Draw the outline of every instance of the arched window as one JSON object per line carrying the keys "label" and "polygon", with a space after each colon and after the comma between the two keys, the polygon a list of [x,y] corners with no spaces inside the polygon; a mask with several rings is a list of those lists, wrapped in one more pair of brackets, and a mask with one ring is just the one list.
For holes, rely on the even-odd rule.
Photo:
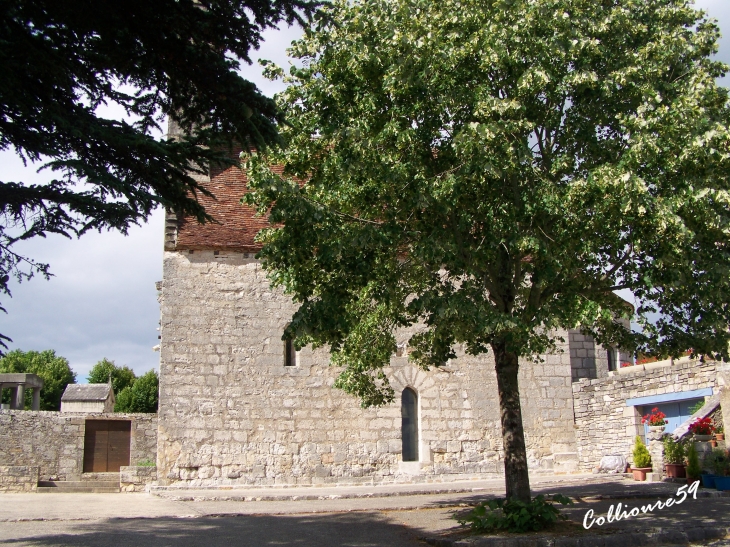
{"label": "arched window", "polygon": [[411,461],[419,461],[418,444],[418,397],[415,391],[410,388],[405,388],[402,393],[402,403],[401,407],[402,419],[402,459],[404,462]]}

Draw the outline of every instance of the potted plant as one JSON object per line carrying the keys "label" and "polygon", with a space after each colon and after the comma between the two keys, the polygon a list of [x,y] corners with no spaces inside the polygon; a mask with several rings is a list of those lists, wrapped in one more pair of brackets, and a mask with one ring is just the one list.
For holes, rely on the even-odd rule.
{"label": "potted plant", "polygon": [[714,471],[718,474],[714,477],[715,483],[715,487],[719,490],[725,491],[730,490],[730,457],[727,451],[721,450],[713,450],[713,459],[715,462],[715,466]]}
{"label": "potted plant", "polygon": [[640,436],[636,435],[635,444],[632,452],[633,458],[633,463],[632,472],[635,481],[642,481],[646,480],[646,473],[652,471],[650,453],[642,441]]}
{"label": "potted plant", "polygon": [[694,436],[695,440],[699,442],[708,442],[711,438],[715,428],[711,418],[707,417],[699,418],[692,422],[689,427],[690,431]]}
{"label": "potted plant", "polygon": [[665,468],[666,477],[671,478],[686,478],[685,465],[684,466],[685,454],[684,446],[681,442],[677,442],[670,434],[663,439],[664,448]]}
{"label": "potted plant", "polygon": [[647,424],[650,430],[657,431],[663,431],[665,426],[667,423],[666,419],[666,415],[658,409],[658,406],[652,409],[651,414],[647,414],[642,417],[642,424]]}
{"label": "potted plant", "polygon": [[693,443],[690,443],[687,452],[687,468],[686,466],[687,483],[690,484],[700,479],[701,474],[701,470],[698,453]]}
{"label": "potted plant", "polygon": [[725,439],[724,432],[724,428],[722,424],[715,426],[715,439],[718,441],[724,441]]}

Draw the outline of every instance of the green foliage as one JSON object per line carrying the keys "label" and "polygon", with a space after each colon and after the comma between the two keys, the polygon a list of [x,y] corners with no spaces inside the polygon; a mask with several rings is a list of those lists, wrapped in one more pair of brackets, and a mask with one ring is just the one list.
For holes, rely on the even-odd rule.
{"label": "green foliage", "polygon": [[[499,375],[521,356],[535,359],[555,346],[561,329],[579,329],[607,347],[620,347],[634,353],[679,355],[690,346],[700,354],[727,355],[730,338],[730,113],[727,90],[715,84],[728,67],[710,58],[717,49],[719,28],[684,0],[509,0],[337,0],[290,51],[300,62],[284,79],[290,86],[277,98],[289,123],[281,129],[287,147],[242,157],[251,181],[244,202],[269,215],[272,227],[259,234],[261,260],[271,279],[300,305],[285,333],[300,345],[327,346],[341,373],[335,384],[371,406],[394,400],[383,370],[396,350],[395,332],[410,333],[408,359],[423,368],[437,367],[463,353],[476,356],[494,350]],[[506,439],[522,439],[521,416],[502,402]],[[515,441],[504,462],[521,462],[523,482],[527,480],[525,442]],[[615,293],[626,288],[636,296],[637,313]],[[518,401],[514,381],[499,401]],[[272,77],[285,72],[269,66]],[[629,319],[642,327],[632,332]]]}
{"label": "green foliage", "polygon": [[116,397],[115,412],[124,412],[147,413],[158,412],[159,377],[154,369],[141,376],[130,386],[125,387]]}
{"label": "green foliage", "polygon": [[156,466],[156,462],[150,459],[144,459],[146,460],[139,461],[136,466],[145,467],[154,467]]}
{"label": "green foliage", "polygon": [[702,471],[700,464],[699,457],[695,446],[693,442],[690,442],[686,452],[687,452],[687,462],[686,473],[688,478],[693,479],[699,479]]}
{"label": "green foliage", "polygon": [[495,531],[505,531],[519,533],[542,530],[561,519],[567,520],[553,504],[571,505],[572,501],[567,497],[560,495],[555,495],[549,498],[539,494],[529,502],[499,499],[482,502],[465,515],[456,515],[456,520],[462,525],[469,526],[474,533],[483,533]]}
{"label": "green foliage", "polygon": [[[730,317],[730,255],[724,226],[730,217],[727,91],[713,81],[727,67],[710,59],[718,38],[718,28],[682,0],[620,1],[601,5],[587,0],[493,2],[360,0],[334,3],[318,29],[294,44],[292,52],[304,63],[285,80],[292,85],[278,98],[290,124],[281,129],[289,147],[245,158],[254,191],[244,198],[283,226],[260,233],[261,256],[274,284],[281,285],[301,304],[287,332],[303,344],[330,344],[333,362],[347,367],[338,384],[373,405],[393,398],[379,372],[395,350],[394,330],[422,322],[424,329],[410,338],[411,358],[424,366],[437,366],[455,356],[454,347],[463,343],[469,354],[479,354],[499,340],[518,355],[535,355],[552,347],[556,327],[581,328],[604,344],[652,353],[676,353],[691,346],[701,353],[727,353]],[[643,330],[633,332],[616,319],[630,317],[632,309],[614,293],[626,287],[638,298],[637,318]],[[283,177],[270,170],[272,163],[286,167]]]}
{"label": "green foliage", "polygon": [[706,454],[701,465],[706,469],[711,470],[713,474],[723,476],[730,473],[730,459],[726,451],[720,448],[716,448]]}
{"label": "green foliage", "polygon": [[703,400],[699,400],[701,401],[698,401],[691,407],[689,409],[690,416],[694,415],[697,412],[705,405],[705,401]]}
{"label": "green foliage", "polygon": [[108,383],[110,374],[112,381],[112,385],[115,395],[119,394],[125,388],[133,385],[136,379],[136,375],[129,367],[125,366],[120,367],[115,365],[113,361],[104,358],[94,365],[88,375],[88,382],[91,384]]}
{"label": "green foliage", "polygon": [[646,468],[651,467],[652,462],[650,454],[647,448],[643,442],[640,436],[636,435],[635,443],[632,454],[633,456],[633,468]]}
{"label": "green foliage", "polygon": [[[101,8],[88,3],[51,0],[18,0],[1,4],[0,51],[3,73],[0,89],[0,150],[13,149],[25,160],[44,162],[49,174],[47,184],[30,184],[19,181],[0,180],[0,290],[9,295],[8,278],[28,279],[37,273],[48,277],[48,265],[33,262],[10,249],[15,242],[52,233],[75,237],[89,230],[116,229],[125,234],[130,225],[145,220],[159,204],[202,221],[211,220],[195,197],[203,191],[189,171],[207,172],[208,166],[231,165],[230,140],[262,147],[279,142],[275,125],[281,118],[275,104],[239,75],[239,59],[250,63],[249,50],[258,47],[262,31],[284,20],[290,24],[312,14],[318,2],[309,0],[160,0],[153,2],[109,2]],[[191,135],[161,140],[154,137],[166,115]],[[134,122],[108,120],[96,107],[105,104],[126,112]]]}
{"label": "green foliage", "polygon": [[[68,360],[55,354],[55,350],[46,350],[41,352],[33,351],[24,352],[20,350],[15,350],[8,353],[0,359],[0,373],[34,373],[43,379],[44,385],[40,393],[40,410],[60,410],[60,399],[67,385],[76,382],[76,374],[71,370]],[[26,390],[25,405],[26,409],[30,409],[32,401],[32,390]],[[4,390],[2,402],[6,404],[10,402],[10,390]]]}
{"label": "green foliage", "polygon": [[685,459],[685,450],[683,442],[678,442],[670,435],[666,435],[663,440],[664,448],[664,458],[668,464],[683,464]]}

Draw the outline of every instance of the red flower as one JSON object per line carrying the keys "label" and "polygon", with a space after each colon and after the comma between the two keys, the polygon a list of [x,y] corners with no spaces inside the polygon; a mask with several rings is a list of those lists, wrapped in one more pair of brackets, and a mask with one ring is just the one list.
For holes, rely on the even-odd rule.
{"label": "red flower", "polygon": [[646,415],[642,417],[642,424],[648,423],[649,426],[661,426],[667,424],[666,415],[657,408],[659,407],[652,408],[652,413]]}
{"label": "red flower", "polygon": [[707,417],[703,418],[699,418],[690,424],[690,430],[693,434],[702,435],[710,435],[714,432],[715,428],[711,418]]}

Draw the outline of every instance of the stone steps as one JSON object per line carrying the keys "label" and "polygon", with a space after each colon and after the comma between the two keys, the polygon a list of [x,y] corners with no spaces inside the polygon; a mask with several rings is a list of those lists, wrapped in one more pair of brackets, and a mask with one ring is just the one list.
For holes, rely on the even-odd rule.
{"label": "stone steps", "polygon": [[118,485],[115,487],[90,487],[86,486],[80,487],[46,487],[38,486],[36,490],[39,493],[118,493],[121,491]]}
{"label": "stone steps", "polygon": [[94,474],[83,475],[83,480],[55,481],[51,480],[47,481],[42,480],[38,482],[37,493],[116,493],[120,492],[119,473],[98,473]]}

